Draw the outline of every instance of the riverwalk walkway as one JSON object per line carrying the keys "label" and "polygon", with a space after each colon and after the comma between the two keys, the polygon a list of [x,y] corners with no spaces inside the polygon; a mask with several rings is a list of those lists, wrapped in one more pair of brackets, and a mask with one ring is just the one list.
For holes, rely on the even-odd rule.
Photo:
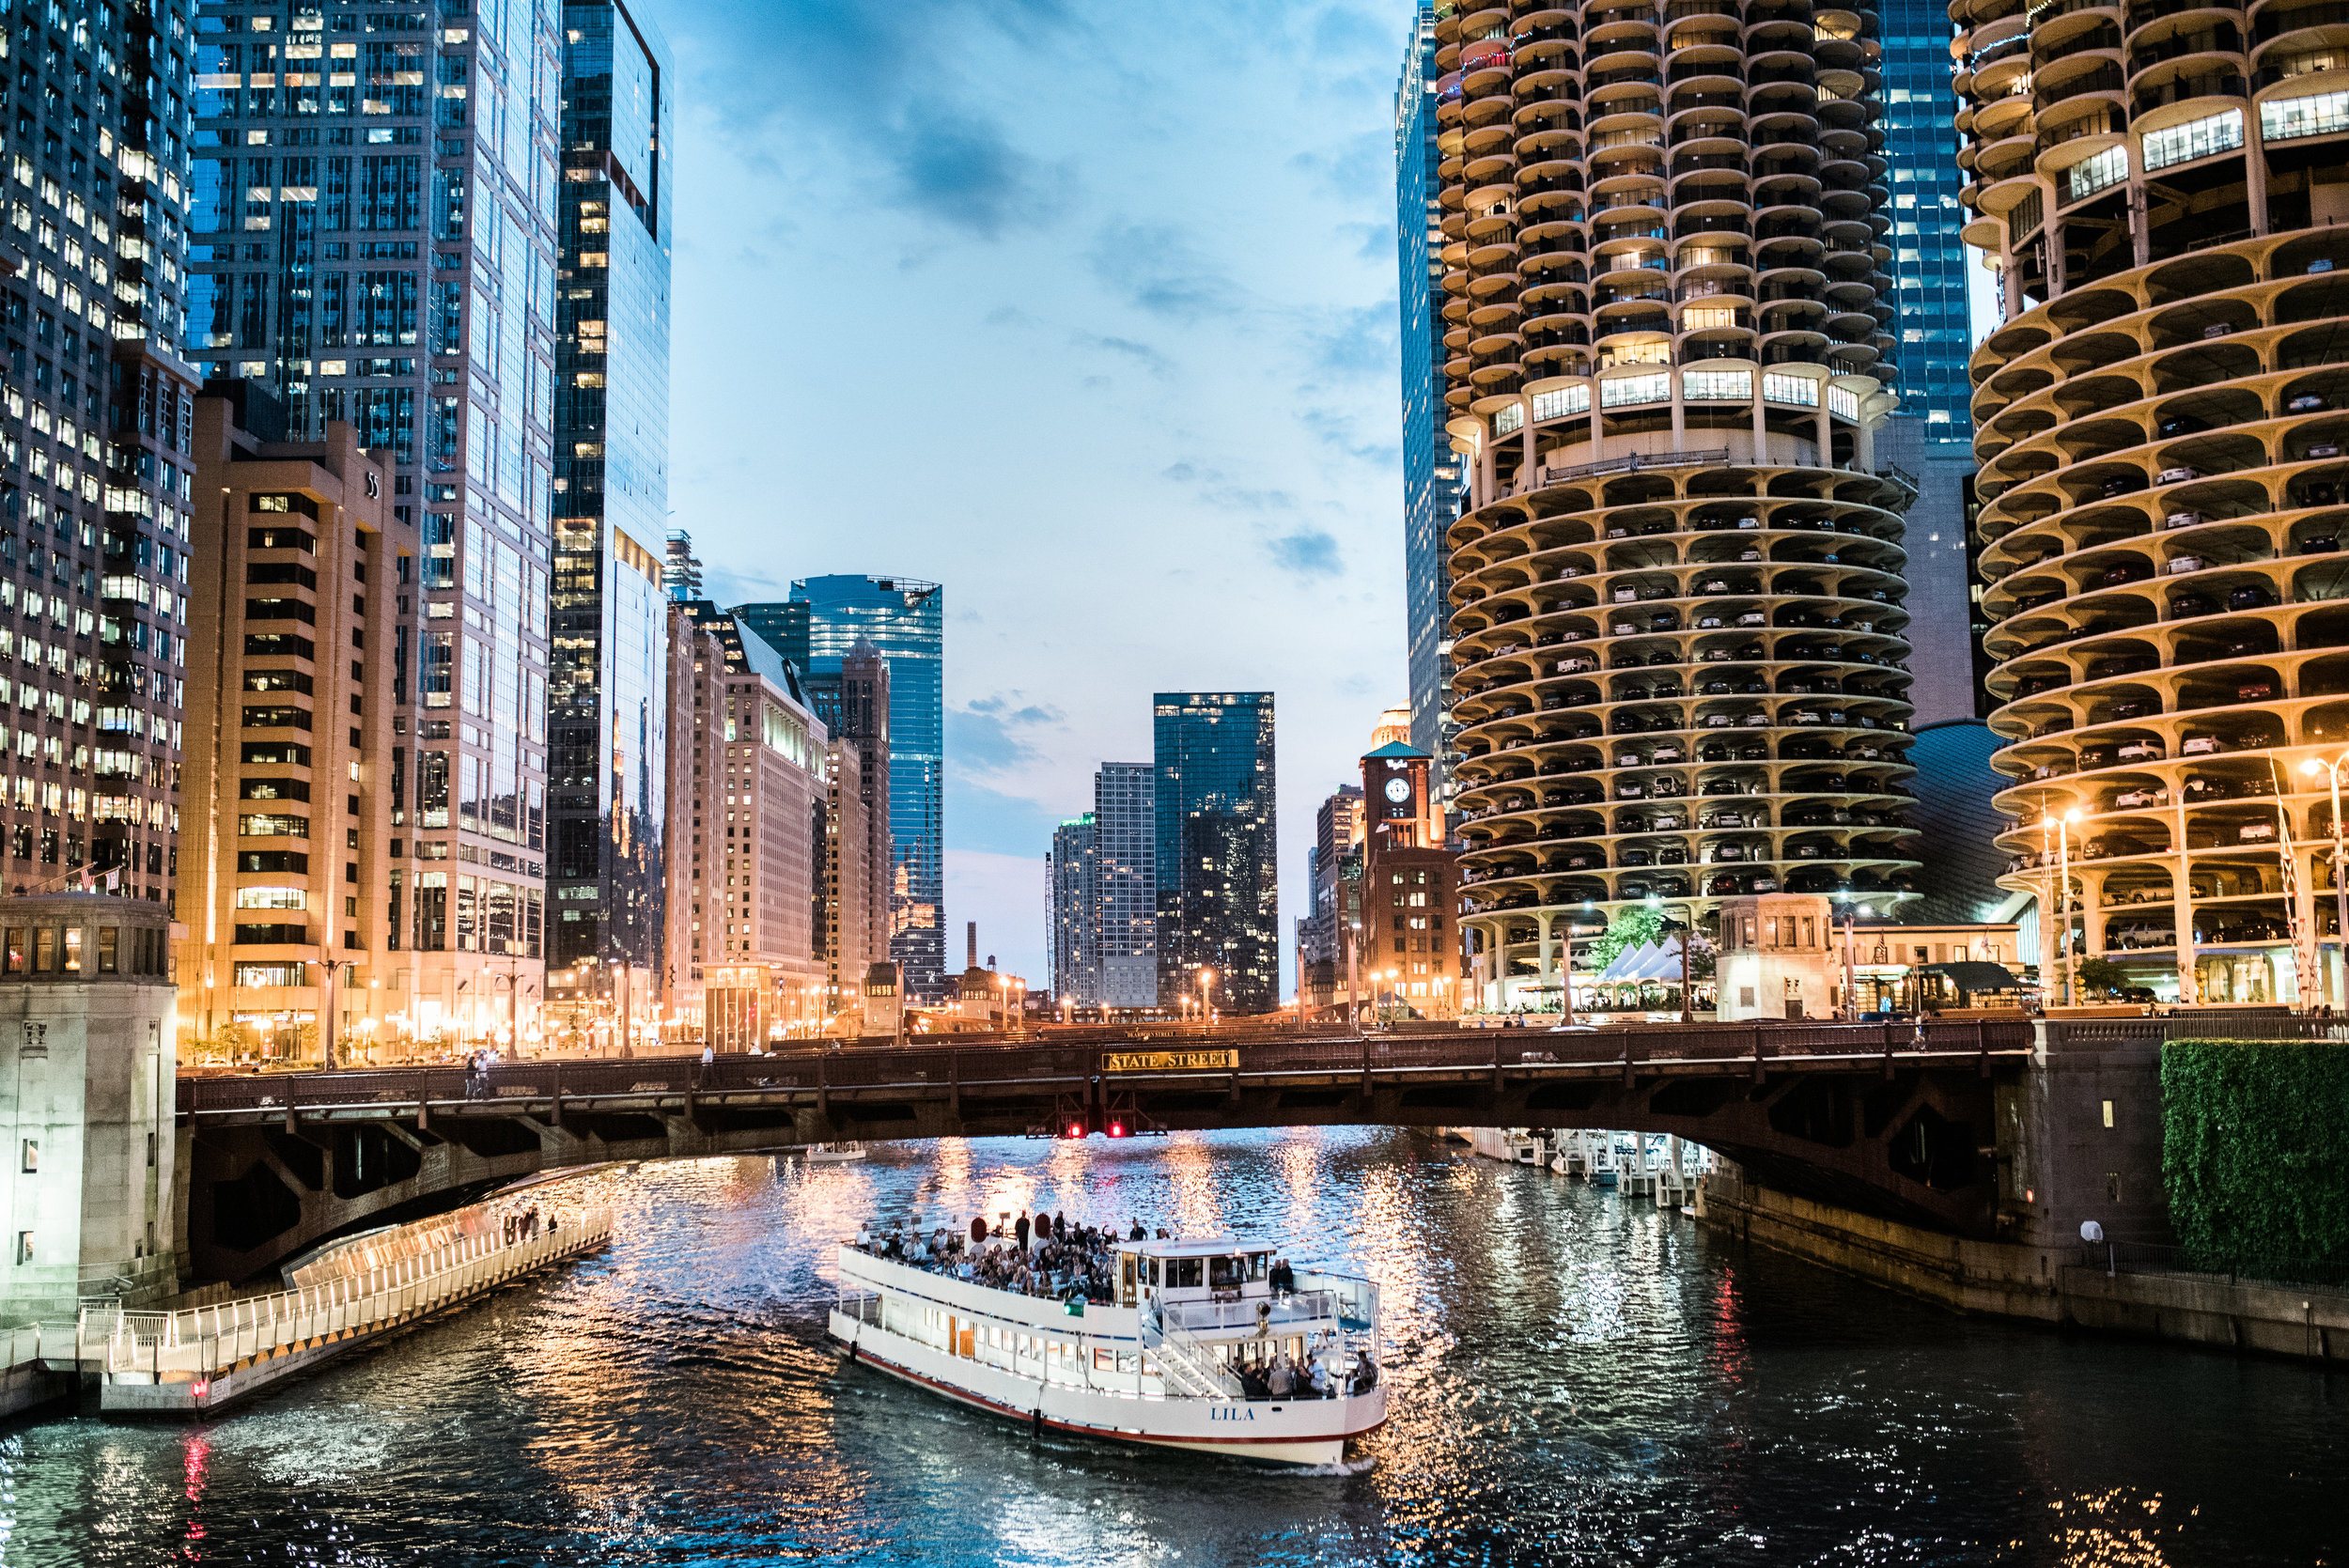
{"label": "riverwalk walkway", "polygon": [[613,1230],[609,1210],[575,1211],[571,1223],[508,1242],[497,1234],[456,1234],[428,1250],[293,1290],[171,1312],[119,1312],[86,1309],[80,1341],[101,1375],[101,1410],[110,1414],[194,1415],[240,1399],[360,1344],[377,1342],[433,1313],[465,1303],[518,1278],[606,1245]]}

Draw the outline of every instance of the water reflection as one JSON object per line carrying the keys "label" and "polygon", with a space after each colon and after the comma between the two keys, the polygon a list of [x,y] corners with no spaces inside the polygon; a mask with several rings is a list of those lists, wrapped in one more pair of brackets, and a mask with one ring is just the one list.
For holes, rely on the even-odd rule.
{"label": "water reflection", "polygon": [[[2344,1425],[2333,1388],[2301,1368],[2046,1334],[1955,1318],[1721,1242],[1639,1203],[1446,1151],[1422,1138],[1369,1129],[1063,1143],[1003,1141],[878,1148],[865,1163],[810,1167],[743,1158],[649,1167],[612,1188],[624,1238],[609,1251],[334,1367],[205,1427],[117,1426],[84,1418],[20,1426],[0,1442],[0,1564],[181,1562],[1182,1564],[1935,1563],[2115,1564],[2308,1563],[2337,1558]],[[1362,1474],[1304,1477],[1045,1439],[833,1361],[821,1341],[831,1242],[869,1219],[963,1224],[979,1206],[1193,1230],[1231,1227],[1378,1280],[1390,1317],[1392,1415]]]}

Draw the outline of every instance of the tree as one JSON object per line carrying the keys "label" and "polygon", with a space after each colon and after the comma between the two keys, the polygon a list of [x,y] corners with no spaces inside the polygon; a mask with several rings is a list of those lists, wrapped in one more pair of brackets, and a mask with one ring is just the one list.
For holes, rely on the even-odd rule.
{"label": "tree", "polygon": [[2077,983],[2084,992],[2110,995],[2119,993],[2127,984],[2127,975],[2119,964],[2108,958],[2101,956],[2091,956],[2077,961],[2075,972]]}
{"label": "tree", "polygon": [[1656,942],[1662,933],[1665,922],[1660,909],[1642,906],[1617,914],[1605,933],[1591,944],[1590,962],[1592,968],[1603,970],[1627,949]]}

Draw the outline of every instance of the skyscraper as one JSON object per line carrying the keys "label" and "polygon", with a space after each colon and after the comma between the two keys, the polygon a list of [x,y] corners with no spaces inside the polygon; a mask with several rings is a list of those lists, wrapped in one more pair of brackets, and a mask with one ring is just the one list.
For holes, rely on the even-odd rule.
{"label": "skyscraper", "polygon": [[320,960],[348,961],[364,983],[338,987],[334,1032],[348,1059],[368,1045],[400,1055],[407,1038],[364,955],[396,963],[415,920],[482,919],[478,905],[451,901],[449,866],[425,871],[408,862],[394,815],[404,804],[406,740],[391,733],[393,664],[363,652],[389,644],[397,601],[372,587],[397,578],[399,558],[415,559],[415,530],[391,518],[389,466],[360,451],[349,425],[330,425],[322,441],[299,444],[266,442],[232,423],[240,415],[272,428],[274,406],[266,394],[236,387],[242,396],[199,397],[194,423],[201,493],[219,501],[201,514],[190,585],[188,700],[204,720],[189,741],[178,888],[187,937],[179,949],[195,1034],[208,1047],[289,1062],[320,1060],[328,987]]}
{"label": "skyscraper", "polygon": [[942,916],[942,591],[938,584],[903,578],[840,575],[794,582],[789,603],[746,604],[733,613],[794,664],[800,628],[806,631],[804,672],[818,682],[836,675],[861,638],[866,640],[888,664],[890,826],[894,857],[890,954],[903,968],[909,997],[936,1002],[946,996]]}
{"label": "skyscraper", "polygon": [[2323,888],[2334,812],[2326,769],[2341,755],[2341,580],[2349,267],[2349,109],[2336,14],[2322,6],[2260,7],[2250,27],[2221,14],[2049,7],[2028,23],[2008,5],[1954,8],[1969,241],[1998,257],[2005,323],[1983,341],[1974,398],[1983,591],[1992,677],[2009,890],[2036,901],[2043,978],[2063,950],[2113,959],[2139,984],[2183,1003],[2343,1002],[2333,896]]}
{"label": "skyscraper", "polygon": [[1471,510],[1451,530],[1456,800],[1467,816],[1464,886],[1489,1005],[1558,994],[1560,943],[1582,913],[1664,897],[1703,920],[1719,898],[1745,893],[1866,893],[1882,908],[1906,900],[1912,863],[1900,840],[1907,713],[1901,511],[1913,492],[1875,470],[1874,432],[1895,399],[1881,365],[1893,351],[1884,187],[1875,182],[1875,16],[1708,3],[1595,22],[1528,16],[1514,34],[1460,11],[1436,21],[1447,387],[1453,427],[1472,462]]}
{"label": "skyscraper", "polygon": [[665,46],[647,22],[620,0],[587,0],[564,7],[562,250],[558,278],[553,499],[554,567],[550,715],[552,908],[550,993],[579,997],[585,988],[616,1003],[615,986],[634,991],[637,1012],[660,992],[662,938],[667,615],[664,562],[652,552],[667,515],[670,133]]}
{"label": "skyscraper", "polygon": [[1098,1005],[1112,1012],[1156,1008],[1159,999],[1157,955],[1157,835],[1155,768],[1153,764],[1105,762],[1097,772],[1095,782],[1096,850],[1091,898],[1095,923],[1094,950],[1098,971]]}
{"label": "skyscraper", "polygon": [[1274,723],[1274,698],[1271,692],[1160,692],[1154,699],[1158,997],[1160,1007],[1173,1008],[1178,997],[1200,997],[1203,971],[1211,971],[1208,995],[1221,1010],[1241,1014],[1270,1012],[1280,1001]]}
{"label": "skyscraper", "polygon": [[290,440],[313,440],[331,419],[350,422],[366,448],[390,455],[395,521],[415,523],[422,555],[419,580],[377,587],[412,600],[383,654],[416,675],[391,726],[414,746],[412,803],[402,812],[409,857],[431,867],[447,861],[458,909],[443,930],[412,915],[412,942],[380,977],[424,1032],[472,1032],[512,1010],[526,1029],[537,1010],[543,954],[547,703],[561,39],[553,6],[484,5],[455,20],[438,4],[394,0],[369,10],[277,8],[200,0],[196,146],[191,183],[190,354],[215,373],[262,382],[286,404]]}
{"label": "skyscraper", "polygon": [[1919,418],[1927,443],[1956,443],[1955,457],[1965,458],[1971,432],[1968,364],[1972,349],[1967,281],[1972,263],[1960,235],[1966,217],[1958,195],[1967,179],[1957,159],[1956,99],[1950,83],[1950,12],[1933,0],[1880,0],[1883,152],[1890,195],[1890,291],[1903,416]]}
{"label": "skyscraper", "polygon": [[699,600],[702,596],[702,563],[692,551],[690,533],[682,529],[670,529],[666,535],[661,580],[665,594],[673,600],[684,601]]}
{"label": "skyscraper", "polygon": [[1047,972],[1052,1003],[1088,1012],[1098,1006],[1098,969],[1095,948],[1098,925],[1094,896],[1094,865],[1097,843],[1095,817],[1089,813],[1056,826],[1047,862],[1048,908]]}
{"label": "skyscraper", "polygon": [[1395,141],[1401,322],[1403,443],[1405,486],[1407,659],[1413,743],[1441,758],[1449,748],[1450,675],[1446,529],[1457,515],[1460,470],[1446,427],[1444,320],[1438,309],[1443,268],[1436,254],[1443,247],[1435,105],[1435,7],[1423,2],[1414,19],[1395,98]]}
{"label": "skyscraper", "polygon": [[115,892],[167,899],[179,802],[184,615],[193,488],[192,404],[198,377],[183,360],[179,287],[185,252],[176,202],[186,169],[180,113],[190,83],[174,39],[185,23],[175,8],[16,10],[11,13],[10,262],[0,281],[9,374],[0,395],[0,661],[15,704],[0,740],[8,882],[37,893],[90,873],[114,873]]}
{"label": "skyscraper", "polygon": [[837,675],[800,676],[813,708],[830,737],[834,840],[831,874],[834,939],[829,954],[834,994],[844,1005],[853,1005],[871,964],[889,956],[893,859],[890,822],[890,677],[887,662],[868,640],[860,639],[841,660]]}
{"label": "skyscraper", "polygon": [[1346,1000],[1349,949],[1359,945],[1357,927],[1361,917],[1362,845],[1365,816],[1361,785],[1345,784],[1325,800],[1315,813],[1315,841],[1309,857],[1309,912],[1298,920],[1298,985],[1310,1008],[1325,1008]]}
{"label": "skyscraper", "polygon": [[681,953],[671,954],[669,998],[673,1011],[702,1014],[711,1039],[735,1049],[770,1038],[777,1024],[814,1025],[829,1012],[828,861],[832,844],[827,738],[792,668],[733,616],[704,599],[672,606],[673,659],[691,663],[691,702],[671,717],[672,776],[691,784],[673,808],[668,898],[692,909]]}

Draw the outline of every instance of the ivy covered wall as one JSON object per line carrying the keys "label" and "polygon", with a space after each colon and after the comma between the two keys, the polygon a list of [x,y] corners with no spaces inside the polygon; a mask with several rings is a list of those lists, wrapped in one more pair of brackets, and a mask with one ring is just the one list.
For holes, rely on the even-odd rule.
{"label": "ivy covered wall", "polygon": [[2301,1041],[2266,1042],[2185,1040],[2164,1044],[2161,1063],[2164,1128],[2163,1169],[2174,1234],[2195,1266],[2221,1272],[2257,1272],[2259,1263],[2349,1264],[2349,1044]]}

